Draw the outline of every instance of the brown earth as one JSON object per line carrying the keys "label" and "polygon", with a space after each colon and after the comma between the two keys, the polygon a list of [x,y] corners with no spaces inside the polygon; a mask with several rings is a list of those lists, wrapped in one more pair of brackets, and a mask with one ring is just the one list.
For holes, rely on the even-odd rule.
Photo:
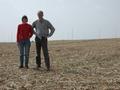
{"label": "brown earth", "polygon": [[19,52],[17,47],[15,43],[1,43],[0,46],[0,90],[120,90],[120,39],[112,39],[108,40],[98,40],[78,41],[53,41],[49,42],[49,50],[51,61],[51,71],[49,72],[46,71],[46,68],[44,64],[44,59],[42,55],[42,68],[38,70],[36,69],[35,58],[35,45],[33,42],[31,47],[30,56],[30,60],[29,65],[30,69],[20,69],[18,68],[19,64]]}

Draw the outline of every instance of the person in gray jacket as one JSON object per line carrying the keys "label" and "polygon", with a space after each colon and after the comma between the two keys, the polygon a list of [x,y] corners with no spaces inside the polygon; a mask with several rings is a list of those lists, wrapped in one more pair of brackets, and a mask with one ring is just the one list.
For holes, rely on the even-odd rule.
{"label": "person in gray jacket", "polygon": [[45,64],[47,68],[48,71],[50,71],[50,60],[48,50],[48,42],[47,38],[52,36],[55,30],[55,29],[51,23],[47,20],[43,18],[44,14],[43,15],[43,11],[39,11],[38,14],[38,20],[34,21],[36,22],[33,22],[32,26],[34,31],[35,36],[36,35],[35,39],[36,47],[36,54],[37,52],[36,60],[37,68],[40,68],[41,66],[41,48],[42,48],[45,60]]}

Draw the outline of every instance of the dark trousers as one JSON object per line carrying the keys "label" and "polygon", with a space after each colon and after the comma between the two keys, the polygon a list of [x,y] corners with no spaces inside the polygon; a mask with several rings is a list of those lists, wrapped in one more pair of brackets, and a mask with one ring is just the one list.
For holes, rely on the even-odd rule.
{"label": "dark trousers", "polygon": [[35,39],[36,45],[36,52],[37,54],[36,59],[36,63],[39,68],[41,65],[41,48],[42,48],[44,56],[45,62],[45,64],[48,70],[50,67],[50,63],[48,49],[48,41],[46,37],[42,37],[40,40],[37,36]]}

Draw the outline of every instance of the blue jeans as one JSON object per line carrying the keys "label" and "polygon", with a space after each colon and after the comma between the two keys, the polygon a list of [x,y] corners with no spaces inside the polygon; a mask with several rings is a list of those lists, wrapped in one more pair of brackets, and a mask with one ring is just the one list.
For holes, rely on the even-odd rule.
{"label": "blue jeans", "polygon": [[25,66],[28,66],[29,58],[30,45],[31,46],[30,40],[26,40],[22,41],[16,44],[18,44],[18,47],[20,51],[20,66],[23,66],[24,61],[25,62]]}

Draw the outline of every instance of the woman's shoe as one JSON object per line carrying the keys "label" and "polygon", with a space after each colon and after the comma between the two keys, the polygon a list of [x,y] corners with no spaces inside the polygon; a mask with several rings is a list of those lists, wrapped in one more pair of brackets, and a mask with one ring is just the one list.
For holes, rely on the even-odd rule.
{"label": "woman's shoe", "polygon": [[20,69],[24,67],[22,65],[18,67],[20,68]]}
{"label": "woman's shoe", "polygon": [[24,67],[27,69],[29,69],[29,66],[27,65]]}

